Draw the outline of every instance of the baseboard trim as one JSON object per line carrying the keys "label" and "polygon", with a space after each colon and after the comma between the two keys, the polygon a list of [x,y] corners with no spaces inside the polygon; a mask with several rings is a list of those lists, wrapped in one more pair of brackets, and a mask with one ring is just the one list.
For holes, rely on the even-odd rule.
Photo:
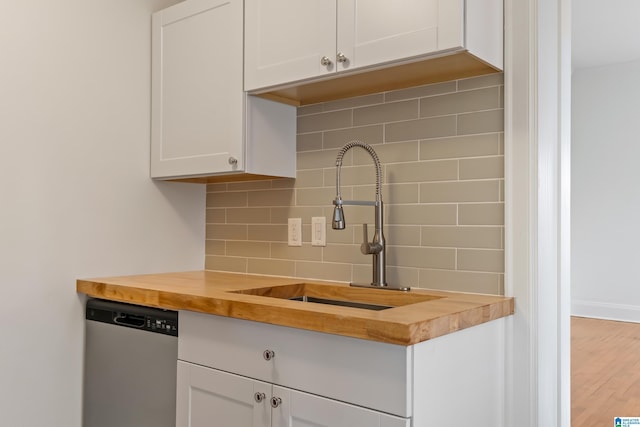
{"label": "baseboard trim", "polygon": [[583,300],[573,300],[571,306],[571,310],[572,316],[594,318],[627,322],[640,323],[640,306],[620,304],[596,302]]}

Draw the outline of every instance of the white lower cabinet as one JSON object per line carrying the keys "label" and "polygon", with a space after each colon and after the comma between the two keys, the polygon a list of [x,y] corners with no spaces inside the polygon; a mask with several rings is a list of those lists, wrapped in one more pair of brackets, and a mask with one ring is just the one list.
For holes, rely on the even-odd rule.
{"label": "white lower cabinet", "polygon": [[237,427],[320,427],[410,427],[410,419],[397,417],[337,401],[251,379],[241,376],[185,362],[178,361],[177,427],[208,427],[212,426]]}
{"label": "white lower cabinet", "polygon": [[244,377],[189,363],[179,361],[177,371],[177,388],[176,427],[242,426],[251,427],[271,426],[271,409],[266,400],[261,403],[255,402],[254,395],[259,392],[270,396],[271,385]]}
{"label": "white lower cabinet", "polygon": [[450,425],[467,425],[477,427],[504,427],[504,411],[505,319],[495,320],[410,346],[397,345],[220,316],[180,310],[177,386],[177,427],[430,427]]}

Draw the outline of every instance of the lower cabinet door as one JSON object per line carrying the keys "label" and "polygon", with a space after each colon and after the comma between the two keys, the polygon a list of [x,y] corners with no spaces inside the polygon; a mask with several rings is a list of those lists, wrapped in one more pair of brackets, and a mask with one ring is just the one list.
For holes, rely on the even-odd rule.
{"label": "lower cabinet door", "polygon": [[277,427],[410,427],[410,419],[398,417],[337,401],[273,385],[273,393],[272,426]]}
{"label": "lower cabinet door", "polygon": [[177,373],[177,390],[176,427],[271,427],[271,408],[270,404],[271,390],[270,384],[185,362],[178,360]]}
{"label": "lower cabinet door", "polygon": [[410,427],[410,419],[403,418],[302,392],[179,360],[177,368],[177,388],[176,427],[375,427]]}

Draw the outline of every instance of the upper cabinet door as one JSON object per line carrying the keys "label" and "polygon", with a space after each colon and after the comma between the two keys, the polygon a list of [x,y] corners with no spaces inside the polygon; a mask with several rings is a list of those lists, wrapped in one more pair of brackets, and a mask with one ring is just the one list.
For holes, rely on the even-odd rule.
{"label": "upper cabinet door", "polygon": [[245,91],[313,77],[334,72],[336,68],[336,0],[245,0]]}
{"label": "upper cabinet door", "polygon": [[441,50],[462,46],[463,38],[463,5],[462,0],[405,0],[401,1],[379,0],[338,0],[338,24],[337,53],[344,55],[338,65],[338,71],[390,62],[422,55]]}
{"label": "upper cabinet door", "polygon": [[[243,116],[244,108],[243,77],[243,0],[190,0],[175,5],[154,14],[152,24],[152,115],[151,176],[155,178],[189,176],[236,170],[244,169],[243,140]],[[236,159],[237,163],[233,164],[230,158]]]}

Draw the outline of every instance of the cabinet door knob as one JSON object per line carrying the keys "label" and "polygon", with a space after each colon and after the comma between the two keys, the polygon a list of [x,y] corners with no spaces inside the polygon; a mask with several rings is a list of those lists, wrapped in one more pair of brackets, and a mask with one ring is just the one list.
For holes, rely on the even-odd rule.
{"label": "cabinet door knob", "polygon": [[328,66],[332,65],[332,62],[330,58],[326,56],[323,56],[321,59],[321,65],[325,66],[329,67]]}
{"label": "cabinet door knob", "polygon": [[282,399],[278,397],[272,397],[270,401],[272,408],[276,408],[280,406],[282,402]]}
{"label": "cabinet door knob", "polygon": [[341,63],[345,63],[348,62],[348,58],[341,52],[338,52],[337,55],[337,62]]}
{"label": "cabinet door knob", "polygon": [[263,352],[263,358],[267,361],[269,361],[275,358],[275,352],[272,350],[271,350],[268,349]]}
{"label": "cabinet door knob", "polygon": [[228,160],[228,162],[229,164],[234,166],[237,165],[238,161],[237,159],[233,157],[229,157]]}
{"label": "cabinet door knob", "polygon": [[254,398],[257,403],[260,403],[264,401],[266,397],[265,393],[260,392],[256,392],[254,395]]}

